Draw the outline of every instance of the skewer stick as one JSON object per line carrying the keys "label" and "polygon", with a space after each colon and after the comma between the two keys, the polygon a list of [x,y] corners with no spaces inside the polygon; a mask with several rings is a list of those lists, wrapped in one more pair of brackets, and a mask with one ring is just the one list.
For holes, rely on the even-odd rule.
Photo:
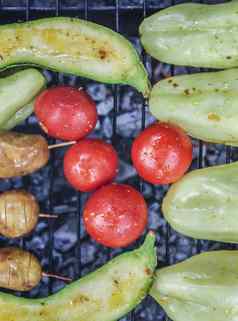
{"label": "skewer stick", "polygon": [[66,282],[72,282],[72,279],[68,277],[58,275],[50,273],[42,272],[42,277],[46,277],[58,279]]}
{"label": "skewer stick", "polygon": [[57,144],[49,145],[48,148],[49,150],[57,148],[59,148],[72,145],[76,143],[76,141],[68,141],[70,142],[65,142]]}
{"label": "skewer stick", "polygon": [[51,215],[52,214],[41,213],[40,212],[39,217],[51,219],[56,218],[58,218],[58,215],[53,214]]}

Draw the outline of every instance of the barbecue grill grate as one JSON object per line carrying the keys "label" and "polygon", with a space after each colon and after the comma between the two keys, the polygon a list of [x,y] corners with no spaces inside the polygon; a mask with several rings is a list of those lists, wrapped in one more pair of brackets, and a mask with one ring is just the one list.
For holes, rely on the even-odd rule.
{"label": "barbecue grill grate", "polygon": [[[10,243],[32,251],[40,258],[43,268],[47,271],[69,276],[75,279],[93,270],[121,251],[106,249],[92,241],[87,235],[82,224],[81,213],[83,204],[88,195],[75,192],[66,182],[63,177],[62,164],[63,155],[65,150],[52,151],[50,162],[45,168],[30,176],[18,179],[5,180],[0,182],[0,191],[15,188],[24,188],[34,193],[40,202],[42,211],[59,214],[59,219],[40,222],[32,235],[18,240],[10,241],[2,237],[0,239],[0,247]],[[235,248],[236,246],[207,241],[196,241],[182,236],[171,230],[162,217],[160,211],[160,204],[167,187],[153,186],[144,182],[137,177],[135,171],[131,165],[129,155],[131,143],[137,133],[154,120],[148,112],[148,105],[136,91],[126,86],[115,86],[99,84],[82,78],[44,71],[51,85],[59,83],[85,87],[96,101],[100,117],[99,121],[93,136],[100,137],[112,142],[118,151],[121,159],[121,168],[117,181],[130,183],[143,193],[149,205],[149,228],[157,229],[157,241],[159,261],[160,266],[168,265],[184,259],[201,251],[223,248]],[[175,1],[163,0],[86,0],[82,1],[70,0],[54,0],[50,1],[40,0],[0,0],[0,9],[1,23],[13,22],[57,15],[74,16],[94,21],[105,25],[123,34],[133,42],[140,53],[150,75],[152,84],[165,76],[181,73],[193,72],[199,70],[193,68],[175,67],[157,62],[151,58],[141,49],[138,39],[138,26],[144,17],[160,9],[178,3]],[[199,141],[194,140],[194,156],[192,168],[198,168],[228,162],[237,159],[236,149],[219,145],[205,144]],[[151,298],[147,298],[140,306],[123,320],[133,321],[168,320],[158,305]],[[56,291],[65,285],[61,281],[44,279],[37,288],[24,296],[31,297],[45,296]],[[40,129],[34,115],[23,125],[18,127],[19,131],[39,133],[43,134]],[[53,139],[48,139],[50,143],[54,143]]]}

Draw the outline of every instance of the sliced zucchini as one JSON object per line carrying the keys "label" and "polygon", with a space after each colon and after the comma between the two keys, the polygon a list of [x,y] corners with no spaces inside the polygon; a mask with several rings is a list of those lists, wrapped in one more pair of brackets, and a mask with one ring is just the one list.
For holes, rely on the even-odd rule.
{"label": "sliced zucchini", "polygon": [[40,91],[46,85],[46,80],[42,74],[38,70],[30,68],[15,73],[7,77],[0,79],[0,128],[6,125],[10,118],[14,117],[15,113],[20,109],[31,101]]}
{"label": "sliced zucchini", "polygon": [[150,88],[146,71],[136,51],[130,42],[126,38],[106,27],[90,22],[74,18],[60,17],[41,19],[23,23],[8,24],[0,27],[0,69],[13,64],[37,64],[53,70],[69,73],[108,83],[119,83],[131,85],[138,89],[144,96],[148,96]]}
{"label": "sliced zucchini", "polygon": [[20,297],[16,297],[10,294],[0,293],[0,320],[23,321],[112,321],[117,320],[136,306],[145,296],[148,292],[152,283],[154,270],[156,265],[156,250],[154,246],[155,241],[155,237],[153,233],[149,233],[142,247],[134,251],[120,255],[96,271],[69,285],[58,293],[43,299],[27,299]]}
{"label": "sliced zucchini", "polygon": [[149,54],[161,61],[177,65],[200,67],[221,68],[238,67],[238,1],[229,1],[225,3],[212,5],[196,3],[185,3],[170,7],[160,11],[145,19],[140,27],[141,40],[144,47]]}
{"label": "sliced zucchini", "polygon": [[184,129],[190,136],[209,142],[238,146],[238,103],[238,69],[231,69],[226,71],[199,73],[188,75],[182,75],[168,78],[160,81],[153,87],[149,103],[151,113],[157,118],[162,121],[170,122],[176,124]]}

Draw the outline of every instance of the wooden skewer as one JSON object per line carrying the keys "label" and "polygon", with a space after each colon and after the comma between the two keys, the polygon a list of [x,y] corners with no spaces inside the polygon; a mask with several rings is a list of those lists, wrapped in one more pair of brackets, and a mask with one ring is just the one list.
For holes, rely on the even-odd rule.
{"label": "wooden skewer", "polygon": [[70,142],[65,142],[57,144],[49,145],[48,148],[49,150],[62,147],[68,146],[72,145],[76,143],[76,141],[68,141]]}
{"label": "wooden skewer", "polygon": [[41,213],[40,212],[39,217],[51,219],[56,218],[58,218],[58,215],[53,214],[51,215],[52,214]]}
{"label": "wooden skewer", "polygon": [[42,272],[42,277],[46,277],[58,279],[66,282],[72,282],[72,279],[68,277],[62,276],[61,276],[54,274],[50,273]]}

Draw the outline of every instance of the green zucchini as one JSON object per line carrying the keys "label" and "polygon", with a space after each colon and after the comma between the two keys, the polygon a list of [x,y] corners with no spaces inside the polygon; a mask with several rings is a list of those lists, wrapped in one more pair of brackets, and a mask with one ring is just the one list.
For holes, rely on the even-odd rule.
{"label": "green zucchini", "polygon": [[238,103],[238,69],[225,70],[227,71],[199,73],[188,75],[182,75],[168,78],[160,81],[153,87],[149,103],[151,113],[157,118],[162,121],[170,122],[178,125],[186,131],[190,136],[210,142],[238,146]]}
{"label": "green zucchini", "polygon": [[42,74],[38,70],[30,68],[32,69],[26,69],[15,73],[7,77],[0,78],[0,129],[8,122],[10,118],[14,117],[15,113],[31,101],[45,86],[46,80]]}
{"label": "green zucchini", "polygon": [[195,170],[187,174],[179,181],[172,185],[163,201],[162,208],[163,213],[166,219],[175,230],[183,234],[199,239],[215,240],[217,241],[238,243],[238,161],[234,163]]}
{"label": "green zucchini", "polygon": [[33,101],[24,106],[15,113],[5,124],[1,126],[1,129],[6,130],[10,130],[19,125],[25,120],[33,113],[34,107],[34,99]]}
{"label": "green zucchini", "polygon": [[146,70],[141,62],[137,53],[132,44],[122,36],[108,28],[88,21],[66,17],[53,17],[23,23],[19,23],[4,25],[0,27],[0,69],[15,64],[36,64],[54,70],[82,76],[102,82],[115,84],[116,83],[127,84],[133,86],[145,96],[148,95],[150,87]]}
{"label": "green zucchini", "polygon": [[16,297],[10,294],[0,293],[0,321],[69,321],[113,321],[118,319],[136,306],[145,296],[148,292],[152,283],[153,274],[156,264],[156,250],[154,246],[155,240],[155,235],[149,232],[143,245],[138,250],[123,254],[115,258],[98,270],[67,286],[59,292],[46,298],[40,299],[28,299],[20,297]]}
{"label": "green zucchini", "polygon": [[183,262],[169,267],[163,268],[157,271],[155,281],[151,290],[150,294],[164,309],[173,321],[183,321],[187,320],[192,321],[236,321],[238,317],[238,311],[237,307],[238,297],[238,280],[237,276],[238,258],[238,251],[218,251],[214,252],[208,252],[197,255]]}
{"label": "green zucchini", "polygon": [[222,68],[238,67],[238,1],[234,0],[221,4],[211,5],[195,3],[189,3],[176,5],[160,11],[145,19],[142,23],[140,27],[141,40],[144,47],[149,54],[161,61],[172,64],[199,67]]}

